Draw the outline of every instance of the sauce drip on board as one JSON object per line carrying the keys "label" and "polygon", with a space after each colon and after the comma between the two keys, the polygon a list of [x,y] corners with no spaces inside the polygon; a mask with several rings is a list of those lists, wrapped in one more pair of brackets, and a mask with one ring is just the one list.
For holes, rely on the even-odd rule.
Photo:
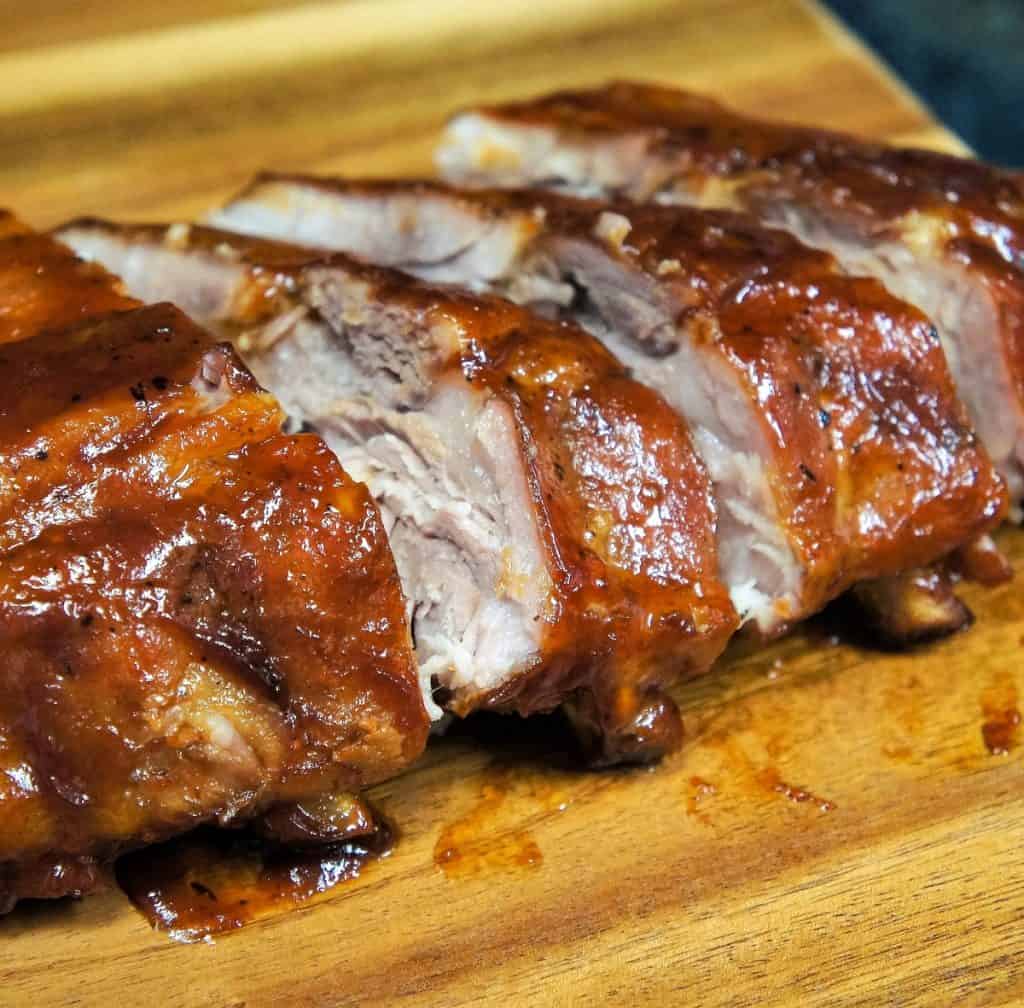
{"label": "sauce drip on board", "polygon": [[396,835],[392,827],[380,824],[375,832],[341,843],[309,848],[288,848],[266,844],[250,834],[204,827],[182,837],[125,855],[114,866],[118,884],[155,929],[164,932],[174,940],[187,943],[208,940],[211,936],[235,930],[251,922],[284,912],[330,891],[342,883],[360,876],[367,864],[390,853]]}
{"label": "sauce drip on board", "polygon": [[778,794],[790,801],[798,804],[809,803],[817,807],[821,813],[827,813],[835,810],[837,806],[833,801],[819,796],[802,787],[791,784],[783,780],[776,769],[772,767],[766,767],[757,775],[758,783],[767,791]]}
{"label": "sauce drip on board", "polygon": [[478,714],[453,726],[447,738],[469,737],[503,753],[503,758],[482,768],[475,780],[473,800],[467,807],[456,808],[457,815],[440,828],[433,847],[433,865],[451,880],[496,874],[538,870],[545,858],[533,830],[551,817],[560,815],[595,784],[604,787],[613,775],[580,775],[578,768],[579,753],[567,753],[564,743],[564,722],[559,714],[538,715],[523,721],[491,714]]}
{"label": "sauce drip on board", "polygon": [[443,829],[435,846],[434,863],[450,878],[471,876],[488,870],[537,869],[543,862],[543,854],[530,832],[518,831],[484,840],[477,836],[483,819],[491,806],[490,798],[485,796],[480,810],[476,810],[464,819]]}
{"label": "sauce drip on board", "polygon": [[687,798],[686,807],[687,815],[695,817],[705,825],[710,825],[710,816],[700,808],[701,803],[717,794],[717,789],[714,784],[698,776],[691,776],[689,780],[690,792]]}
{"label": "sauce drip on board", "polygon": [[[486,872],[539,868],[543,862],[543,854],[531,832],[522,827],[521,815],[525,808],[540,814],[563,811],[568,803],[562,792],[544,781],[543,777],[509,768],[496,768],[485,773],[476,802],[461,816],[443,827],[435,843],[434,862],[448,878],[462,878]],[[511,795],[514,799],[512,810],[506,809],[506,801]]]}
{"label": "sauce drip on board", "polygon": [[1016,747],[1021,719],[1017,689],[1011,678],[996,680],[982,695],[981,704],[984,721],[981,728],[982,739],[989,754],[995,756],[1006,756]]}

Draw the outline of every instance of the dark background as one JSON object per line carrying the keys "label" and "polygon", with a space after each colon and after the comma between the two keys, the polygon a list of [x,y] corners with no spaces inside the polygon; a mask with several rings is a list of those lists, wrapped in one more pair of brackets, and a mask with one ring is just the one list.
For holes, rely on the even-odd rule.
{"label": "dark background", "polygon": [[1024,169],[1024,0],[825,0],[835,13],[882,57],[939,118],[987,160]]}

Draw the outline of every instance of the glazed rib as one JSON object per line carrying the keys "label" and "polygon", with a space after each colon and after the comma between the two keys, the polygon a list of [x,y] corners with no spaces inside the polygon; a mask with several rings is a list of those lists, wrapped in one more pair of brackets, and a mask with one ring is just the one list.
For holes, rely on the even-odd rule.
{"label": "glazed rib", "polygon": [[821,130],[769,123],[746,117],[704,97],[652,85],[618,83],[590,91],[565,92],[526,102],[462,113],[452,120],[437,159],[449,180],[502,185],[541,185],[579,193],[750,210],[766,223],[783,226],[811,245],[832,251],[851,274],[874,276],[934,319],[960,392],[977,431],[1008,484],[1017,515],[1024,490],[1024,184],[1019,177],[967,159],[921,150],[898,150]]}
{"label": "glazed rib", "polygon": [[659,396],[629,378],[620,364],[581,329],[537,317],[505,301],[417,283],[403,275],[348,260],[198,227],[124,228],[87,221],[66,226],[60,235],[82,254],[118,270],[135,293],[173,297],[198,319],[232,335],[258,376],[281,396],[293,418],[320,429],[348,469],[365,479],[380,502],[410,604],[422,677],[437,684],[440,702],[460,715],[484,706],[526,714],[571,699],[572,713],[605,761],[657,756],[677,739],[678,715],[662,689],[675,679],[707,670],[736,626],[736,616],[717,574],[714,509],[708,480],[681,421]]}
{"label": "glazed rib", "polygon": [[[432,183],[362,182],[267,176],[215,215],[224,226],[345,250],[425,276],[490,290],[585,325],[686,417],[714,483],[718,503],[721,573],[742,616],[770,635],[803,618],[855,583],[899,574],[934,561],[978,536],[1000,518],[1004,506],[1002,485],[964,416],[931,325],[920,312],[891,296],[874,280],[845,276],[831,257],[737,213],[586,201],[532,190],[459,190]],[[919,633],[935,633],[935,604]],[[952,625],[962,625],[965,612],[953,606]]]}
{"label": "glazed rib", "polygon": [[282,411],[226,345],[215,341],[169,304],[147,307],[125,296],[111,276],[4,214],[0,218],[0,361],[5,381],[0,426],[0,911],[24,897],[54,897],[93,889],[99,864],[124,850],[179,833],[203,822],[237,823],[265,813],[269,830],[327,806],[338,813],[340,795],[398,772],[421,752],[428,730],[398,578],[377,508],[365,488],[349,479],[318,436],[281,434]]}

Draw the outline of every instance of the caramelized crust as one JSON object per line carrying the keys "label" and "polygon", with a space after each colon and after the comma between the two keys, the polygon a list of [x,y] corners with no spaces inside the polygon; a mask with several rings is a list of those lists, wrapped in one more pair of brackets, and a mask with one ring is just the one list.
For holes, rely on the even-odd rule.
{"label": "caramelized crust", "polygon": [[[458,380],[504,403],[514,419],[516,446],[526,473],[551,585],[539,664],[487,694],[457,693],[450,704],[461,713],[483,706],[528,713],[556,706],[581,689],[588,721],[598,721],[607,760],[629,755],[631,745],[650,759],[677,741],[678,716],[659,690],[679,677],[706,671],[736,627],[736,615],[717,575],[715,512],[706,474],[693,451],[685,425],[658,394],[631,379],[620,363],[578,327],[542,319],[505,300],[427,284],[341,257],[195,226],[117,227],[87,220],[61,229],[83,249],[90,231],[106,230],[127,248],[159,247],[247,268],[228,305],[193,306],[206,323],[218,320],[232,329],[256,366],[259,339],[248,332],[271,317],[307,301],[316,277],[328,276],[393,317],[416,321],[419,332],[445,335],[429,339],[438,350],[427,365],[426,386]],[[660,735],[644,718],[676,727]],[[421,361],[435,352],[411,349],[411,358]],[[347,321],[359,321],[349,308],[336,313]]]}
{"label": "caramelized crust", "polygon": [[850,272],[878,276],[896,293],[922,307],[938,326],[958,387],[977,430],[1008,484],[1015,505],[1024,500],[1024,178],[976,161],[926,150],[898,149],[825,130],[763,121],[742,115],[706,97],[654,85],[622,82],[593,90],[557,93],[534,100],[471,112],[455,119],[439,158],[452,178],[515,184],[536,183],[589,193],[620,194],[632,199],[748,209],[769,222],[789,227],[811,244],[834,251]]}
{"label": "caramelized crust", "polygon": [[[528,460],[533,500],[542,516],[550,575],[555,586],[545,649],[560,658],[540,675],[529,676],[486,700],[488,706],[511,704],[522,713],[554,706],[573,687],[586,684],[598,691],[642,691],[685,675],[707,670],[735,627],[735,615],[716,573],[713,502],[703,468],[693,452],[685,426],[658,395],[631,379],[615,358],[575,326],[543,320],[506,301],[418,283],[399,273],[350,264],[353,274],[370,280],[376,300],[401,305],[449,328],[458,351],[438,369],[456,368],[467,382],[482,385],[513,408],[523,455]],[[234,248],[266,242],[232,236]],[[659,515],[659,524],[642,520],[652,513]]]}
{"label": "caramelized crust", "polygon": [[[759,429],[776,515],[803,575],[800,593],[774,630],[815,611],[854,582],[895,574],[937,560],[991,528],[1005,514],[1005,491],[956,394],[935,329],[921,311],[890,295],[877,280],[846,276],[830,254],[812,249],[781,230],[762,227],[748,214],[616,201],[602,203],[531,190],[459,189],[431,182],[330,180],[299,176],[263,176],[221,214],[227,219],[285,230],[308,219],[324,241],[429,275],[430,271],[485,285],[524,300],[551,294],[554,281],[572,285],[576,298],[555,308],[594,324],[619,346],[632,340],[640,376],[677,404],[689,397],[672,383],[698,382],[696,374],[670,370],[669,362],[684,340],[729,371]],[[597,309],[593,303],[620,297],[623,310]],[[494,250],[486,260],[472,250],[489,242]],[[548,285],[530,282],[546,267]]]}
{"label": "caramelized crust", "polygon": [[317,436],[283,436],[280,409],[224,344],[218,344],[170,305],[144,307],[122,295],[115,281],[50,239],[31,235],[6,217],[0,255],[5,394],[0,411],[0,904],[6,910],[19,898],[63,895],[92,887],[97,860],[211,820],[230,822],[291,801],[364,785],[400,770],[423,749],[427,722],[415,675],[401,589],[376,507],[363,486],[351,482]]}
{"label": "caramelized crust", "polygon": [[[624,694],[642,694],[679,677],[705,671],[720,652],[735,626],[733,610],[716,574],[713,505],[707,483],[683,425],[656,394],[631,380],[619,363],[576,330],[536,321],[506,303],[488,302],[484,313],[478,304],[450,296],[427,310],[443,312],[459,329],[463,351],[459,363],[467,380],[482,383],[512,406],[520,423],[523,451],[530,457],[535,502],[544,515],[550,572],[556,588],[547,648],[565,663],[515,685],[515,706],[521,711],[552,707],[577,683],[589,683],[603,707],[622,707]],[[659,525],[639,520],[653,512],[659,516]]]}
{"label": "caramelized crust", "polygon": [[[1005,262],[1018,265],[1024,258],[1024,181],[1019,174],[1002,171],[975,160],[923,149],[901,149],[822,129],[767,121],[745,116],[705,96],[649,84],[620,82],[589,91],[561,91],[529,101],[482,109],[481,113],[500,121],[555,130],[563,142],[613,139],[632,146],[646,172],[618,185],[636,199],[652,198],[666,185],[689,175],[698,186],[701,176],[738,180],[743,186],[805,188],[807,199],[844,213],[852,227],[871,232],[894,224],[911,212],[942,215],[955,230],[949,241],[988,249]],[[502,152],[495,152],[491,172],[500,173]]]}
{"label": "caramelized crust", "polygon": [[100,267],[80,260],[69,250],[44,235],[34,233],[9,212],[0,209],[0,344],[24,339],[40,331],[64,328],[90,317],[139,307],[138,303],[125,296],[118,281]]}

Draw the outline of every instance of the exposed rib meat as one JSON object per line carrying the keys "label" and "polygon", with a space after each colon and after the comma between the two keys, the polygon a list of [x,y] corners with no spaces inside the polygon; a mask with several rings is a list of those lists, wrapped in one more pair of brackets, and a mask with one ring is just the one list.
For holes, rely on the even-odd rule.
{"label": "exposed rib meat", "polygon": [[740,115],[707,98],[651,85],[619,83],[591,91],[558,93],[532,101],[464,113],[454,118],[437,157],[448,179],[506,185],[538,184],[586,194],[621,195],[634,199],[753,210],[764,222],[782,225],[812,245],[833,251],[850,273],[879,277],[896,295],[920,306],[937,325],[957,385],[981,438],[1008,484],[1017,515],[1024,490],[1024,180],[972,160],[921,150],[899,150],[820,130],[768,123]]}
{"label": "exposed rib meat", "polygon": [[422,676],[439,684],[445,704],[459,714],[483,706],[529,712],[552,707],[576,692],[576,715],[600,727],[603,759],[651,757],[671,745],[678,728],[677,714],[660,689],[676,678],[706,670],[735,627],[735,613],[719,580],[710,485],[681,421],[660,397],[628,377],[621,365],[594,340],[573,326],[545,321],[505,301],[420,284],[398,273],[203,228],[126,228],[81,221],[60,232],[79,252],[118,270],[135,293],[172,297],[197,318],[232,334],[260,378],[277,391],[294,418],[320,429],[349,469],[366,479],[387,517],[399,568],[410,602]]}
{"label": "exposed rib meat", "polygon": [[24,897],[54,897],[94,887],[98,861],[206,822],[234,823],[266,812],[285,821],[296,803],[317,802],[394,774],[420,753],[429,726],[419,690],[398,578],[377,508],[364,487],[350,481],[318,436],[281,434],[282,411],[225,344],[219,344],[168,304],[144,308],[103,271],[0,214],[0,360],[5,386],[0,408],[0,912]]}
{"label": "exposed rib meat", "polygon": [[[528,190],[455,190],[433,183],[332,181],[297,177],[265,177],[215,215],[224,226],[345,250],[425,276],[495,291],[553,314],[572,317],[600,336],[640,379],[658,390],[685,416],[712,477],[719,506],[721,571],[739,611],[768,634],[812,613],[853,583],[929,564],[982,533],[1002,516],[1004,489],[963,414],[932,326],[921,313],[890,295],[874,280],[845,276],[831,257],[739,214],[626,203],[606,204]],[[932,607],[927,630],[937,628]]]}

